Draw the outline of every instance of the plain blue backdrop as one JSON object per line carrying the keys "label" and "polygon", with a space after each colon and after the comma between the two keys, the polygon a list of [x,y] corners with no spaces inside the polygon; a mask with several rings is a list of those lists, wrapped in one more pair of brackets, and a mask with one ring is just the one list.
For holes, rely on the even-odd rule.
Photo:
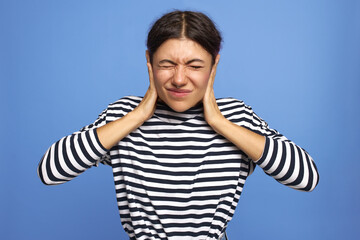
{"label": "plain blue backdrop", "polygon": [[215,85],[216,97],[234,97],[243,100],[274,128],[307,150],[315,160],[320,173],[320,182],[316,190],[310,193],[299,192],[283,186],[264,174],[260,168],[248,179],[233,220],[229,223],[228,232],[230,239],[354,239],[360,237],[360,184],[360,154],[358,136],[360,132],[360,1],[342,0],[267,1],[169,0],[156,1],[76,0],[0,0],[0,52],[1,106],[0,227],[0,239],[17,239],[126,239],[118,214],[111,168],[106,166],[92,168],[72,181],[58,186],[44,186],[37,177],[36,168],[41,157],[52,143],[94,121],[99,113],[110,103],[125,95],[144,95],[148,85],[145,51],[146,34],[151,23],[164,13],[174,9],[202,10],[214,19],[223,35],[224,39]]}

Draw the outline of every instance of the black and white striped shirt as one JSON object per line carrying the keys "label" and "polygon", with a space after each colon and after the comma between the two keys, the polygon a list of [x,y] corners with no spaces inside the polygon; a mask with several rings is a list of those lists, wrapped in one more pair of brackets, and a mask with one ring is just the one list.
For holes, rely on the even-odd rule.
{"label": "black and white striped shirt", "polygon": [[247,177],[253,172],[255,165],[259,165],[265,172],[281,183],[298,190],[309,191],[314,190],[319,178],[315,164],[308,153],[271,128],[247,106],[241,101],[231,98],[218,99],[217,103],[223,115],[229,120],[236,124],[247,128],[266,137],[265,149],[261,158],[255,163],[229,141],[214,131],[204,120],[202,104],[200,104],[182,113],[177,113],[163,103],[159,103],[153,116],[137,129],[132,132],[109,151],[102,146],[97,137],[96,128],[122,117],[133,110],[142,101],[141,97],[128,96],[110,104],[107,109],[100,114],[97,120],[80,131],[65,137],[55,143],[47,150],[38,167],[38,175],[45,184],[59,184],[70,180],[92,166],[100,162],[110,165],[113,170],[117,201],[122,224],[131,239],[219,239],[233,215]]}

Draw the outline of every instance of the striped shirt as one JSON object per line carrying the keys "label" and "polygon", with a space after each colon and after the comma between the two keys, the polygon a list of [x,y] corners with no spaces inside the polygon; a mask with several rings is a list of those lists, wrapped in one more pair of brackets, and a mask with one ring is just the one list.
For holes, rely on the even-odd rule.
{"label": "striped shirt", "polygon": [[96,128],[122,117],[133,110],[142,101],[141,97],[127,96],[111,104],[101,113],[96,121],[77,132],[63,138],[51,146],[44,155],[38,167],[39,178],[46,184],[60,184],[72,179],[87,169],[101,162],[112,167],[121,222],[130,239],[220,239],[235,211],[247,177],[253,172],[256,165],[260,166],[266,173],[281,183],[298,190],[311,191],[317,185],[319,178],[315,164],[307,152],[271,128],[243,102],[232,98],[216,99],[221,113],[229,120],[238,125],[249,129],[266,137],[265,147],[262,157],[255,163],[233,144],[213,130],[206,122],[203,115],[203,106],[200,104],[182,113],[175,112],[163,103],[159,103],[152,117],[109,150],[104,148],[97,137]]}

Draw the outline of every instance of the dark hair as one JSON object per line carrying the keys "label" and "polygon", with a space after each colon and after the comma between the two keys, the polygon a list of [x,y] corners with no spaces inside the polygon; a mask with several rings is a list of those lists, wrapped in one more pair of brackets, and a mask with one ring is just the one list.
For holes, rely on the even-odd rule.
{"label": "dark hair", "polygon": [[213,21],[207,16],[201,12],[183,11],[175,10],[177,11],[170,12],[164,15],[153,24],[148,34],[147,43],[147,48],[149,53],[150,61],[152,64],[153,55],[160,46],[163,43],[167,40],[172,39],[187,38],[196,42],[201,45],[204,49],[212,55],[212,62],[214,63],[216,57],[220,50],[222,38]]}

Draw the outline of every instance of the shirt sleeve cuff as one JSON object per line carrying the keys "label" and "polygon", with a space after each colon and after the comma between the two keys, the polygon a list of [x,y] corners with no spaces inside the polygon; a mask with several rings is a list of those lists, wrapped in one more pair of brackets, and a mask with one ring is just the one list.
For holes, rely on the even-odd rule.
{"label": "shirt sleeve cuff", "polygon": [[256,161],[254,161],[255,163],[261,167],[265,166],[268,161],[268,157],[267,157],[269,154],[270,146],[273,140],[268,137],[265,136],[265,144],[263,152],[261,157]]}

